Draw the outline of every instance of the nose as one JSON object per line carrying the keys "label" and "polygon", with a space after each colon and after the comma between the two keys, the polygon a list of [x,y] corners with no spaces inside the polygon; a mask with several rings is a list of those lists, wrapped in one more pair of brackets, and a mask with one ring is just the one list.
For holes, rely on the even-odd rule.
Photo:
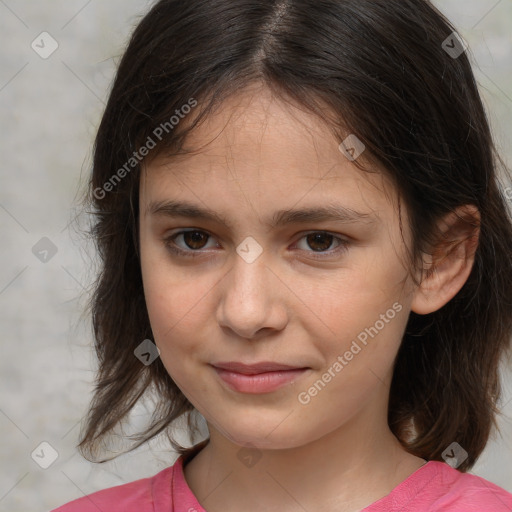
{"label": "nose", "polygon": [[284,329],[288,322],[288,314],[286,306],[286,287],[268,266],[262,256],[252,263],[247,262],[237,255],[232,269],[222,281],[220,293],[221,297],[217,310],[217,321],[219,325],[232,331],[237,335],[246,339],[256,339]]}

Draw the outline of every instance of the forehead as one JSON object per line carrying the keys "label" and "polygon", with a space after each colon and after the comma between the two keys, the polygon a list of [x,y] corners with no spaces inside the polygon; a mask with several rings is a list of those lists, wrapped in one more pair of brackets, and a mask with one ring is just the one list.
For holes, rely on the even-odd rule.
{"label": "forehead", "polygon": [[[160,155],[143,168],[141,180],[141,201],[149,202],[179,195],[203,200],[215,191],[219,202],[253,199],[270,205],[278,199],[282,202],[331,201],[335,198],[347,201],[360,210],[364,202],[377,208],[386,206],[394,191],[388,176],[373,165],[371,174],[361,171],[339,149],[340,142],[325,123],[316,115],[280,98],[276,98],[268,88],[256,85],[230,97],[190,132],[185,143],[185,148],[193,150],[191,154],[169,157]],[[236,199],[231,191],[238,191]],[[364,153],[359,158],[364,160]]]}

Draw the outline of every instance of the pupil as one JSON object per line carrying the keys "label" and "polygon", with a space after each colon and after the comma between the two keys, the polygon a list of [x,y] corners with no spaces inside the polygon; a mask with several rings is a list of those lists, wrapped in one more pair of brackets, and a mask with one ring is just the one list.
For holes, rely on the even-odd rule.
{"label": "pupil", "polygon": [[[201,240],[206,241],[207,235],[198,231],[191,231],[184,233],[184,238],[185,242],[190,248],[195,249],[199,249],[203,247],[206,243],[200,244]],[[199,246],[197,246],[197,242],[199,242]]]}
{"label": "pupil", "polygon": [[[314,233],[316,234],[311,234],[307,236],[308,245],[315,251],[319,252],[325,250],[329,248],[332,242],[333,235],[322,233]],[[316,243],[320,241],[320,248],[315,248]],[[321,243],[323,239],[325,243]]]}

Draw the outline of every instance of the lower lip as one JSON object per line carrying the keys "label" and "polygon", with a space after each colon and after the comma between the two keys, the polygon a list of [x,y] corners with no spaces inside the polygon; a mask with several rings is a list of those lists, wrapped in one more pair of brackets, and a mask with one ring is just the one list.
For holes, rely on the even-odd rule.
{"label": "lower lip", "polygon": [[308,368],[289,370],[274,371],[251,375],[242,374],[236,372],[214,367],[219,376],[229,387],[238,392],[254,394],[266,393],[274,391],[287,384],[289,384],[301,377],[308,369]]}

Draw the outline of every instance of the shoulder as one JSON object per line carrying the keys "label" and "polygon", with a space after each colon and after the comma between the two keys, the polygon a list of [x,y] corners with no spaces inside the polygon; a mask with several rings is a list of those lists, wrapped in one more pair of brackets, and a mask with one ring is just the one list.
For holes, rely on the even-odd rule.
{"label": "shoulder", "polygon": [[390,494],[366,508],[365,512],[400,512],[412,510],[420,512],[512,512],[512,494],[492,483],[475,475],[461,472],[444,463],[437,461],[430,461],[420,468],[394,489]]}
{"label": "shoulder", "polygon": [[170,511],[172,504],[171,485],[176,463],[172,466],[168,467],[151,477],[141,479],[95,492],[77,499],[55,509],[51,512],[96,512],[103,510],[111,512],[153,512],[156,508]]}
{"label": "shoulder", "polygon": [[[510,512],[512,508],[512,495],[504,489],[481,477],[468,473],[463,473],[442,462],[430,461],[430,481],[425,483],[425,497],[431,496],[431,510],[443,512],[460,511],[469,512],[473,511],[500,512]],[[419,501],[423,500],[420,492]]]}

